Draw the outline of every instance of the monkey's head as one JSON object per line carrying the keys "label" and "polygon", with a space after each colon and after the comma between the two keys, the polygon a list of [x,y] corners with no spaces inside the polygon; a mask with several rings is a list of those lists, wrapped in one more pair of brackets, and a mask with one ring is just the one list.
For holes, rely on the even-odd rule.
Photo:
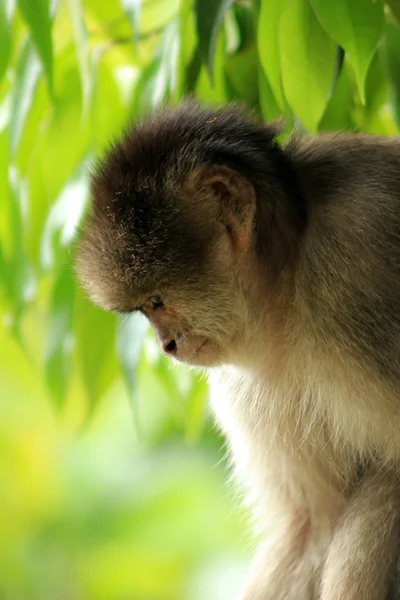
{"label": "monkey's head", "polygon": [[276,279],[281,258],[289,252],[291,234],[281,218],[290,192],[282,183],[282,171],[286,168],[283,153],[274,140],[279,130],[274,126],[267,126],[247,117],[238,108],[210,111],[185,103],[175,111],[163,110],[128,131],[120,142],[116,143],[99,163],[92,177],[92,201],[90,214],[83,229],[77,264],[79,278],[94,301],[104,308],[122,313],[140,310],[148,317],[163,351],[174,358],[191,364],[207,366],[234,359],[235,351],[245,352],[247,326],[254,315],[254,299],[262,271],[264,281]]}

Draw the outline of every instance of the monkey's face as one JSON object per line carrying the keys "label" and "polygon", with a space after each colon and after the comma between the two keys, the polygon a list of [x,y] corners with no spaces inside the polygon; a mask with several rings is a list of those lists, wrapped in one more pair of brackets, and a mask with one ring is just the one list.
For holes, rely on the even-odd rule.
{"label": "monkey's face", "polygon": [[161,351],[173,359],[197,366],[209,366],[231,361],[236,347],[240,345],[245,330],[247,313],[245,300],[241,292],[240,273],[235,264],[235,256],[230,249],[231,241],[228,234],[222,231],[220,240],[210,250],[211,265],[199,273],[190,281],[182,279],[177,286],[155,287],[153,293],[143,300],[139,310],[147,316],[154,331]]}
{"label": "monkey's face", "polygon": [[[186,239],[183,246],[178,242],[171,224],[167,230],[169,252],[165,252],[157,261],[151,261],[154,282],[151,293],[147,292],[140,309],[150,321],[162,351],[174,359],[194,365],[209,366],[234,359],[234,354],[243,343],[247,320],[247,305],[244,292],[249,275],[246,259],[252,251],[252,224],[255,207],[254,189],[229,168],[221,166],[207,166],[190,175],[183,186],[186,206],[190,211],[190,222],[186,222],[185,231],[180,234]],[[239,200],[238,195],[242,195],[239,212],[233,202]],[[181,250],[177,253],[171,252],[171,246]],[[181,214],[180,223],[185,223],[185,218]],[[230,201],[223,207],[222,202]]]}
{"label": "monkey's face", "polygon": [[[198,366],[209,366],[232,360],[237,344],[242,346],[247,314],[243,282],[249,274],[244,259],[252,250],[252,221],[255,208],[253,187],[226,167],[207,166],[186,179],[183,189],[183,197],[177,197],[167,210],[158,209],[144,225],[141,213],[137,214],[131,211],[114,216],[104,224],[104,215],[91,217],[82,245],[78,268],[82,281],[94,300],[103,307],[122,313],[138,310],[145,314],[152,326],[162,351],[174,359]],[[240,211],[235,208],[234,200],[239,201],[238,195],[243,195]],[[153,195],[153,207],[157,205]]]}
{"label": "monkey's face", "polygon": [[[187,298],[182,298],[181,292],[175,295],[172,289],[166,295],[153,295],[142,305],[141,310],[148,318],[154,331],[160,348],[163,353],[176,360],[198,366],[210,366],[224,360],[224,346],[229,344],[229,340],[233,333],[232,326],[228,329],[221,323],[217,328],[217,321],[219,320],[220,308],[217,304],[214,310],[205,307],[204,303],[199,307],[197,301],[192,302]],[[161,298],[165,298],[165,303]]]}
{"label": "monkey's face", "polygon": [[[216,116],[187,105],[175,113],[161,114],[134,128],[107,154],[92,177],[92,209],[81,240],[77,268],[80,279],[94,301],[105,309],[124,313],[139,310],[148,317],[163,351],[175,359],[203,366],[234,360],[238,351],[245,353],[248,318],[248,296],[252,283],[255,248],[253,236],[258,190],[263,189],[259,173],[268,173],[272,182],[276,181],[273,160],[276,154],[273,142],[276,131],[246,120],[236,110],[219,112]],[[271,195],[278,187],[271,182]],[[264,202],[264,211],[270,211],[269,204]]]}

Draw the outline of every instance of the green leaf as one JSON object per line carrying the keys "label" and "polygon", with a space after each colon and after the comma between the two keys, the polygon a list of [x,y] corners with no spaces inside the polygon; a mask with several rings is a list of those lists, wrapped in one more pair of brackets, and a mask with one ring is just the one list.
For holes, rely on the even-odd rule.
{"label": "green leaf", "polygon": [[254,44],[234,54],[226,57],[225,64],[225,69],[227,76],[237,98],[244,102],[250,107],[255,106],[258,100],[258,65],[257,54],[255,44]]}
{"label": "green leaf", "polygon": [[173,415],[175,422],[181,426],[185,423],[186,417],[184,409],[184,400],[179,385],[179,373],[180,369],[185,368],[180,365],[174,365],[171,360],[159,352],[157,347],[157,355],[156,359],[153,363],[153,370],[164,390],[167,393],[169,401],[173,410]]}
{"label": "green leaf", "polygon": [[9,61],[11,54],[11,24],[8,18],[5,3],[0,2],[0,83],[6,71]]}
{"label": "green leaf", "polygon": [[393,24],[387,24],[386,29],[386,50],[388,65],[389,75],[398,92],[400,92],[400,28]]}
{"label": "green leaf", "polygon": [[29,40],[27,40],[20,53],[17,64],[16,73],[16,81],[12,91],[10,124],[9,128],[11,153],[15,153],[23,131],[25,123],[31,107],[36,90],[40,75],[40,65]]}
{"label": "green leaf", "polygon": [[96,406],[98,401],[118,374],[116,362],[112,350],[115,346],[116,338],[116,320],[114,315],[105,312],[96,306],[84,296],[80,290],[76,300],[76,323],[75,330],[77,337],[76,349],[83,383],[89,402],[89,414],[91,414]]}
{"label": "green leaf", "polygon": [[7,290],[7,286],[9,285],[9,266],[5,257],[3,247],[0,241],[0,286],[1,286]]}
{"label": "green leaf", "polygon": [[161,62],[161,58],[156,54],[151,62],[148,63],[141,73],[138,81],[135,87],[132,104],[132,116],[135,117],[139,115],[145,115],[152,110],[154,105],[153,102],[157,76],[159,72]]}
{"label": "green leaf", "polygon": [[53,56],[52,33],[52,24],[50,14],[50,0],[18,0],[18,7],[30,31],[31,38],[36,48],[41,60],[47,78],[50,94],[53,95]]}
{"label": "green leaf", "polygon": [[197,32],[198,32],[200,55],[204,64],[208,69],[211,81],[213,81],[214,67],[214,58],[218,33],[222,23],[225,13],[233,5],[233,0],[196,0],[195,4]]}
{"label": "green leaf", "polygon": [[178,28],[178,21],[172,21],[169,25],[164,28],[160,41],[153,55],[153,60],[143,70],[135,91],[132,104],[134,116],[147,113],[154,107],[170,97],[173,93],[177,91],[177,76],[179,43]]}
{"label": "green leaf", "polygon": [[62,268],[55,281],[53,288],[50,309],[50,320],[45,355],[45,376],[47,385],[57,406],[61,406],[65,397],[71,372],[72,361],[71,360],[74,342],[73,329],[73,319],[75,288],[75,283],[71,263],[67,262]]}
{"label": "green leaf", "polygon": [[178,21],[174,21],[164,28],[160,45],[159,50],[161,57],[161,61],[155,82],[152,101],[153,106],[159,105],[168,93],[171,94],[177,89],[177,71],[179,46],[178,25]]}
{"label": "green leaf", "polygon": [[197,81],[200,74],[202,64],[200,54],[198,47],[197,47],[193,54],[192,58],[190,62],[187,66],[185,76],[184,93],[188,94],[192,93],[196,86]]}
{"label": "green leaf", "polygon": [[150,2],[148,1],[143,3],[140,18],[140,33],[142,36],[157,31],[161,31],[178,13],[180,5],[180,0],[159,0]]}
{"label": "green leaf", "polygon": [[386,0],[386,4],[390,7],[392,13],[399,24],[400,22],[400,0]]}
{"label": "green leaf", "polygon": [[[129,67],[123,67],[120,82],[115,76],[114,69],[110,69],[106,55],[104,54],[98,56],[98,60],[93,62],[95,73],[94,100],[90,110],[91,117],[89,133],[91,137],[91,141],[94,147],[102,149],[107,145],[117,132],[121,130],[126,123],[127,117],[127,112],[132,102],[132,96],[133,92],[136,88],[136,73]],[[123,82],[123,95],[121,94],[122,88],[121,82]]]}
{"label": "green leaf", "polygon": [[65,256],[74,237],[84,212],[88,195],[88,181],[86,171],[87,161],[83,161],[71,179],[65,186],[57,199],[52,205],[44,227],[43,235],[41,241],[41,264],[45,271],[55,267],[58,263],[65,260]]}
{"label": "green leaf", "polygon": [[198,48],[195,19],[191,4],[188,0],[182,0],[180,10],[177,18],[178,28],[177,35],[179,48],[178,49],[176,70],[178,83],[174,95],[174,99],[181,99],[184,94],[193,90],[201,67],[201,60]]}
{"label": "green leaf", "polygon": [[262,0],[258,26],[258,47],[260,60],[278,105],[282,108],[284,107],[284,101],[281,78],[280,54],[279,43],[279,29],[281,18],[285,9],[286,4],[286,0]]}
{"label": "green leaf", "polygon": [[233,14],[239,28],[240,34],[240,44],[237,51],[241,51],[254,42],[256,22],[255,11],[250,3],[248,5],[243,3],[244,4],[235,3],[233,6]]}
{"label": "green leaf", "polygon": [[383,45],[380,45],[372,60],[368,72],[365,86],[366,94],[366,105],[358,104],[353,112],[353,117],[354,121],[360,130],[375,134],[380,134],[390,136],[398,134],[398,129],[395,122],[395,114],[391,111],[388,103],[388,99],[391,91],[390,84],[384,62],[385,57],[383,53],[384,49]]}
{"label": "green leaf", "polygon": [[88,38],[84,15],[82,4],[80,0],[69,0],[69,4],[72,24],[77,52],[82,87],[83,109],[84,114],[88,110],[91,103],[92,95],[92,80],[89,57],[88,44]]}
{"label": "green leaf", "polygon": [[349,74],[349,66],[346,61],[341,70],[323,117],[320,123],[320,130],[350,130],[354,129],[354,123],[352,119],[351,114],[354,109],[354,91],[356,90],[355,83],[351,80],[355,80],[352,72],[352,79]]}
{"label": "green leaf", "polygon": [[386,30],[386,53],[389,76],[393,87],[393,98],[392,102],[398,125],[400,122],[400,28],[397,26],[392,24],[388,24]]}
{"label": "green leaf", "polygon": [[124,317],[120,319],[117,331],[117,352],[127,384],[132,403],[134,403],[137,379],[137,370],[142,351],[143,341],[149,327],[147,320],[139,313],[135,313]]}
{"label": "green leaf", "polygon": [[121,4],[123,9],[131,22],[134,40],[137,42],[139,37],[140,21],[141,12],[142,8],[142,0],[121,0]]}
{"label": "green leaf", "polygon": [[259,97],[261,112],[264,120],[268,121],[276,119],[282,115],[282,110],[278,105],[275,96],[272,91],[270,84],[263,70],[260,67],[259,74]]}
{"label": "green leaf", "polygon": [[226,47],[225,32],[222,27],[217,40],[214,61],[214,77],[212,81],[208,70],[203,64],[196,84],[196,94],[199,101],[208,104],[222,104],[227,102],[226,87],[225,62],[226,58]]}
{"label": "green leaf", "polygon": [[24,246],[24,235],[27,224],[27,189],[24,182],[19,178],[15,169],[10,169],[10,178],[9,197],[10,203],[9,224],[11,235],[11,242],[10,257],[8,261],[7,270],[8,295],[12,303],[12,308],[13,312],[10,324],[11,328],[18,339],[22,343],[19,330],[19,325],[23,312],[26,307],[33,299],[36,289],[36,282],[32,266],[27,256]]}
{"label": "green leaf", "polygon": [[343,47],[348,55],[355,72],[358,89],[362,102],[365,103],[365,81],[368,69],[373,55],[383,30],[383,2],[374,0],[336,0],[332,1],[320,0],[310,0],[311,4],[320,23],[333,40]]}
{"label": "green leaf", "polygon": [[189,443],[193,443],[197,441],[201,433],[205,418],[207,400],[208,388],[206,380],[204,376],[199,376],[193,379],[193,384],[192,389],[189,393],[187,415],[186,439]]}
{"label": "green leaf", "polygon": [[281,57],[281,67],[283,87],[287,101],[296,115],[310,131],[315,131],[324,112],[332,85],[335,70],[336,56],[336,45],[321,27],[307,0],[290,0],[281,18],[279,33],[279,45]]}

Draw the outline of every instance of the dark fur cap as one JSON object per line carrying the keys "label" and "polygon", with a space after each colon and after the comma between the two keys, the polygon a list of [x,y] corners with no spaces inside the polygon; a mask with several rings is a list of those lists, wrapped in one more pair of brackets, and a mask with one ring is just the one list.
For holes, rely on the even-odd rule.
{"label": "dark fur cap", "polygon": [[[167,275],[168,281],[182,278],[182,272],[189,281],[192,275],[201,273],[211,242],[212,232],[198,224],[193,216],[187,214],[182,185],[191,171],[204,164],[223,164],[232,168],[252,183],[260,199],[268,197],[278,201],[282,194],[282,172],[288,168],[285,157],[275,140],[280,128],[273,124],[268,126],[246,115],[237,106],[216,110],[203,109],[193,103],[185,103],[175,110],[163,109],[128,130],[119,142],[115,143],[98,164],[91,178],[92,199],[91,212],[84,231],[77,270],[85,286],[94,288],[97,280],[108,278],[110,290],[116,288],[115,297],[129,296],[152,289],[155,280],[159,286],[163,286],[163,275]],[[258,211],[267,210],[261,204]],[[265,220],[261,219],[266,235]]]}

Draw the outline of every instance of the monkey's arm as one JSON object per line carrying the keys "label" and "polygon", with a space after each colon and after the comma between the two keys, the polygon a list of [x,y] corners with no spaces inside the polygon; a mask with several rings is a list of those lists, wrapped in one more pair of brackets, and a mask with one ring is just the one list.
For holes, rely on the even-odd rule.
{"label": "monkey's arm", "polygon": [[330,545],[323,570],[320,600],[399,600],[400,596],[392,591],[399,583],[394,581],[400,533],[400,475],[389,469],[382,468],[369,474],[354,494],[335,528],[333,539]]}
{"label": "monkey's arm", "polygon": [[289,526],[277,529],[260,548],[253,565],[248,582],[239,595],[239,600],[314,600],[315,596],[317,574],[320,567],[313,559],[317,557],[317,549],[313,542],[305,551],[306,539],[308,535],[308,527],[306,523],[303,528],[293,531]]}

